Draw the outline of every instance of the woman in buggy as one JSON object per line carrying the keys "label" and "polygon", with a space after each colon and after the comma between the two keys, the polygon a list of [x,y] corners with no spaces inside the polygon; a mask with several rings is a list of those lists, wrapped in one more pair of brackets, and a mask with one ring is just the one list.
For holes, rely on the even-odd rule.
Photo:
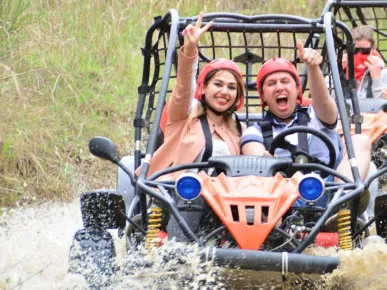
{"label": "woman in buggy", "polygon": [[[164,141],[160,148],[156,151],[151,163],[148,176],[161,169],[185,163],[205,161],[212,156],[227,155],[240,155],[239,139],[242,133],[242,125],[235,117],[234,112],[242,107],[244,103],[244,85],[240,69],[233,61],[225,59],[216,59],[206,65],[200,72],[193,95],[193,90],[195,82],[198,53],[197,47],[200,36],[210,28],[212,22],[201,28],[203,14],[201,13],[195,26],[189,25],[184,32],[185,38],[184,46],[179,51],[179,57],[177,83],[168,102],[163,115],[166,122],[164,132]],[[196,106],[192,106],[192,95],[199,101]],[[184,172],[173,172],[172,178],[176,178]]]}
{"label": "woman in buggy", "polygon": [[[322,57],[317,51],[310,48],[304,48],[301,41],[297,41],[297,46],[300,58],[306,64],[312,103],[307,109],[301,107],[302,99],[302,89],[299,75],[293,64],[283,58],[274,58],[266,62],[261,68],[257,76],[257,89],[260,97],[263,110],[268,109],[262,122],[258,122],[245,130],[241,139],[241,152],[246,155],[268,155],[271,141],[281,132],[290,127],[302,125],[312,127],[325,133],[334,143],[337,157],[336,166],[339,172],[351,178],[350,174],[350,167],[355,165],[359,167],[363,182],[367,176],[370,164],[371,143],[368,136],[359,134],[352,137],[358,164],[352,161],[350,165],[346,152],[336,129],[338,111],[335,101],[329,94],[323,75],[319,66],[322,61]],[[292,145],[288,147],[297,146],[314,157],[316,162],[326,163],[329,158],[328,149],[317,136],[310,135],[306,136],[305,132],[288,136],[287,141]],[[290,151],[280,149],[275,153],[279,156],[289,156]],[[317,205],[326,206],[327,198],[319,200]],[[304,206],[303,200],[298,200],[296,205]]]}
{"label": "woman in buggy", "polygon": [[[184,45],[179,51],[177,83],[163,112],[164,125],[160,125],[164,132],[164,142],[155,152],[147,175],[151,175],[161,169],[186,163],[205,161],[214,156],[240,155],[239,140],[245,125],[240,123],[234,112],[242,107],[244,103],[244,84],[241,71],[233,61],[226,59],[216,59],[204,66],[199,75],[194,88],[198,55],[198,42],[202,34],[210,28],[212,22],[201,28],[203,13],[201,13],[195,26],[188,25],[183,34],[185,38]],[[196,206],[201,206],[205,208],[205,215],[189,212],[181,213],[191,228],[196,228],[210,210],[201,197],[194,201]],[[171,217],[168,223],[167,231],[169,236],[174,236],[177,240],[185,241],[187,237],[182,233],[174,217]],[[187,171],[198,171],[198,169],[184,170],[175,172],[170,175],[164,175],[164,179],[175,179]],[[176,197],[178,206],[186,202]],[[213,168],[209,168],[207,173],[212,176]],[[197,102],[193,103],[193,97]]]}

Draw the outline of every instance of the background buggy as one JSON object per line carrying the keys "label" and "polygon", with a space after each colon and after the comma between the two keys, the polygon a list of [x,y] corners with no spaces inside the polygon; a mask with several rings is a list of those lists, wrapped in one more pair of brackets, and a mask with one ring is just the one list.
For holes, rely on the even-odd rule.
{"label": "background buggy", "polygon": [[[387,54],[387,1],[346,1],[336,0],[334,1],[329,1],[323,11],[323,14],[330,10],[335,15],[336,19],[341,20],[351,29],[361,25],[366,25],[372,27],[375,33],[376,43],[377,48],[387,65],[386,52]],[[378,169],[382,168],[386,165],[387,157],[387,100],[383,99],[363,99],[359,101],[359,108],[363,117],[357,120],[354,116],[351,120],[353,124],[362,123],[362,133],[369,135],[373,144],[372,160]],[[346,97],[350,99],[356,98],[356,82],[352,82],[348,80],[343,85]],[[347,47],[343,50],[350,51],[354,51],[350,44],[342,43]],[[381,178],[380,187],[385,186],[385,181]],[[351,132],[354,133],[354,127]]]}
{"label": "background buggy", "polygon": [[[330,10],[335,15],[336,19],[341,20],[351,29],[361,25],[371,26],[375,33],[376,46],[384,60],[385,64],[387,63],[386,55],[387,51],[387,1],[358,1],[335,0],[333,1],[328,1],[323,11],[323,14]],[[361,132],[367,135],[371,138],[372,146],[372,168],[383,169],[387,164],[387,99],[362,99],[358,101],[359,103],[359,109],[362,114],[360,118],[356,118],[353,114],[350,119],[352,124],[351,130],[351,134],[355,134],[355,124],[361,124]],[[370,188],[377,187],[379,192],[375,196],[375,189],[371,197],[370,204],[367,212],[369,216],[373,216],[375,197],[384,195],[387,178],[384,175],[372,184]],[[356,82],[352,82],[342,77],[344,93],[348,103],[353,107],[352,100],[357,98],[356,89]],[[354,51],[352,46],[344,43],[346,51]],[[342,129],[339,125],[338,129],[340,133]]]}

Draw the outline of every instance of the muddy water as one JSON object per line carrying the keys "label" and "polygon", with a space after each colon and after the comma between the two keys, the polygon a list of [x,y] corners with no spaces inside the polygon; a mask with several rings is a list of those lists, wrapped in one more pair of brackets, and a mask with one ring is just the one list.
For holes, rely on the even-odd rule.
{"label": "muddy water", "polygon": [[[117,278],[119,282],[110,289],[253,289],[386,289],[387,273],[387,246],[383,241],[376,240],[368,242],[363,250],[355,250],[348,252],[339,252],[341,267],[328,276],[310,275],[292,275],[284,282],[278,273],[273,273],[217,269],[208,265],[202,266],[194,253],[184,257],[188,264],[183,267],[172,261],[167,263],[161,258],[156,258],[155,266],[151,269],[138,269],[133,272],[133,262],[138,258],[132,255],[128,260],[124,254],[122,244],[118,241],[120,260],[122,266],[128,265],[130,269]],[[67,273],[68,254],[73,235],[82,225],[78,201],[69,204],[53,203],[46,203],[26,208],[18,208],[7,211],[0,218],[0,289],[87,289],[87,285],[81,276]],[[325,255],[337,255],[332,249],[318,249],[314,252]],[[168,246],[164,251],[169,253],[177,247]],[[175,255],[181,260],[181,255]]]}
{"label": "muddy water", "polygon": [[13,209],[3,214],[0,218],[0,289],[66,289],[64,284],[67,274],[67,260],[69,247],[74,234],[82,225],[78,202],[69,204],[53,204],[45,203],[40,205],[27,208],[19,208]]}

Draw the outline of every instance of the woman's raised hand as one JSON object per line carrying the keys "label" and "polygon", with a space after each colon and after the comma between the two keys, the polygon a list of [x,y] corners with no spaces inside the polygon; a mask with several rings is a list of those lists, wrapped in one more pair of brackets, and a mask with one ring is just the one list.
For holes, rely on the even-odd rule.
{"label": "woman's raised hand", "polygon": [[203,16],[203,12],[200,12],[197,22],[196,22],[195,26],[194,26],[190,24],[186,27],[182,33],[182,34],[185,38],[184,43],[184,51],[185,55],[189,56],[193,56],[195,54],[199,40],[202,34],[204,34],[211,26],[213,22],[212,21],[208,23],[203,27],[201,27]]}

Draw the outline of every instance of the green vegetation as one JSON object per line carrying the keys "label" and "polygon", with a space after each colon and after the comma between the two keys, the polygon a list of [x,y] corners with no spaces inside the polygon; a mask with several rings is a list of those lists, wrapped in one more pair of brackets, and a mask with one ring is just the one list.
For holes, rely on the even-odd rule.
{"label": "green vegetation", "polygon": [[116,169],[110,164],[98,160],[89,154],[87,145],[90,138],[97,135],[107,136],[117,143],[122,155],[132,151],[132,121],[138,88],[142,75],[142,57],[141,52],[146,32],[155,15],[163,15],[169,9],[179,7],[181,15],[188,16],[196,15],[202,10],[206,12],[225,11],[252,15],[264,13],[283,13],[316,17],[324,5],[323,1],[284,1],[246,0],[242,1],[188,0],[175,1],[169,0],[108,0],[104,1],[88,0],[2,0],[0,4],[0,23],[1,27],[0,66],[1,91],[0,114],[0,207],[48,199],[71,199],[73,194],[86,189],[114,186]]}

